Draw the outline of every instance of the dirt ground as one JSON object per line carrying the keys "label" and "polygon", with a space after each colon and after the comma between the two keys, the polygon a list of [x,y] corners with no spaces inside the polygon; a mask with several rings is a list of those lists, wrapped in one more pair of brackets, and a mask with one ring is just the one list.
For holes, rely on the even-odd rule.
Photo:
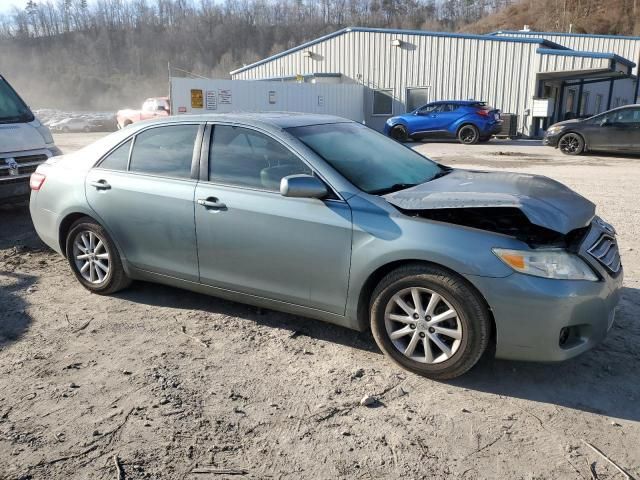
{"label": "dirt ground", "polygon": [[[140,283],[110,298],[89,294],[78,285],[63,258],[47,249],[35,235],[26,206],[0,209],[0,478],[5,479],[361,479],[444,479],[612,479],[625,477],[587,444],[593,445],[630,475],[640,479],[640,159],[605,156],[565,157],[534,142],[495,142],[467,148],[451,143],[415,144],[416,148],[443,163],[458,166],[540,173],[560,180],[598,203],[598,213],[618,228],[625,271],[625,290],[616,323],[605,342],[594,350],[562,364],[528,364],[485,359],[464,377],[448,382],[435,382],[407,373],[387,362],[369,336],[316,321],[255,308],[162,286]],[[100,135],[68,134],[55,137],[63,151],[70,151]],[[358,405],[364,395],[374,395],[378,400],[371,408]]]}

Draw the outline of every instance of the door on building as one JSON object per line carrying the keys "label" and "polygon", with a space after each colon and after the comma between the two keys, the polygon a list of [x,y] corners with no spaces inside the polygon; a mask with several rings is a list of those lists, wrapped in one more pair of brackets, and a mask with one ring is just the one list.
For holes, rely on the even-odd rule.
{"label": "door on building", "polygon": [[567,96],[564,116],[563,120],[575,118],[576,98],[577,94],[575,89],[569,89],[567,92]]}

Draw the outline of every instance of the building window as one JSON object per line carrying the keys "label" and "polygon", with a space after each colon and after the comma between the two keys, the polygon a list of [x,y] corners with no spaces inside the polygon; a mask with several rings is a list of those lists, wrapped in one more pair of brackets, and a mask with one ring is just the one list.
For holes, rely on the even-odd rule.
{"label": "building window", "polygon": [[597,94],[595,100],[594,114],[597,114],[601,112],[603,97],[603,95],[601,94]]}
{"label": "building window", "polygon": [[430,87],[411,87],[406,89],[406,111],[411,112],[425,105],[429,102],[429,93]]}
{"label": "building window", "polygon": [[373,115],[392,115],[393,111],[393,90],[389,89],[382,90],[374,90],[373,95]]}
{"label": "building window", "polygon": [[574,112],[575,106],[576,89],[569,89],[568,91],[566,103],[566,107],[565,111],[568,113],[570,112]]}
{"label": "building window", "polygon": [[588,114],[589,104],[590,93],[588,92],[583,92],[582,99],[581,98],[580,114],[582,115],[586,115]]}

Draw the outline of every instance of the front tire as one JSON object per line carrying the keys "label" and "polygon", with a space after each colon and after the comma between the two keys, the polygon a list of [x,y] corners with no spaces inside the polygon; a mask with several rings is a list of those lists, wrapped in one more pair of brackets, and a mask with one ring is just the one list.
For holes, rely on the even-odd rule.
{"label": "front tire", "polygon": [[391,129],[390,134],[391,138],[399,142],[407,142],[409,137],[407,129],[402,125],[396,125]]}
{"label": "front tire", "polygon": [[80,283],[88,290],[96,294],[109,295],[127,287],[131,282],[124,270],[119,254],[115,245],[104,228],[89,217],[84,217],[75,222],[70,229],[66,239],[66,256],[73,272]]}
{"label": "front tire", "polygon": [[558,147],[561,152],[567,155],[578,155],[584,152],[584,140],[579,134],[573,133],[567,133],[561,137],[558,143]]}
{"label": "front tire", "polygon": [[429,378],[442,380],[458,377],[474,366],[487,348],[491,331],[491,322],[488,310],[479,294],[460,277],[438,267],[415,264],[398,268],[384,277],[373,293],[370,312],[372,333],[380,349],[397,364],[406,369]]}
{"label": "front tire", "polygon": [[478,129],[473,125],[464,125],[459,129],[458,134],[458,140],[463,144],[468,145],[472,145],[478,143],[480,136]]}

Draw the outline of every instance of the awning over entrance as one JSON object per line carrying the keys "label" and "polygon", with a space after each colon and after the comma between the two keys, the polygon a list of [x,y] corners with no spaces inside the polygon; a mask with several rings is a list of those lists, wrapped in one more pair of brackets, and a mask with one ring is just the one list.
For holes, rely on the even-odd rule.
{"label": "awning over entrance", "polygon": [[625,78],[630,76],[636,64],[632,61],[611,53],[590,52],[567,50],[545,49],[536,49],[540,55],[539,74],[539,79],[560,79],[564,80],[577,79],[594,79],[599,78],[603,80],[614,78]]}

